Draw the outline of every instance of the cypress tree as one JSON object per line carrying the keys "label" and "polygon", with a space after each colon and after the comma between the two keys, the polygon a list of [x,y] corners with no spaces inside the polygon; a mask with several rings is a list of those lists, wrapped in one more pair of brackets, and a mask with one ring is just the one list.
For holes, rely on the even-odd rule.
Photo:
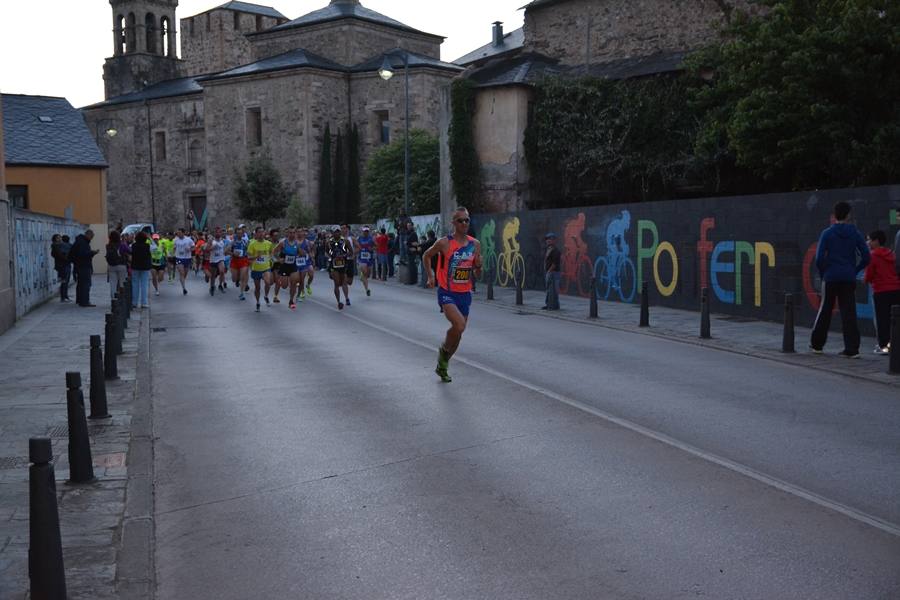
{"label": "cypress tree", "polygon": [[359,156],[359,134],[357,125],[355,123],[352,127],[348,127],[348,145],[347,160],[348,164],[347,177],[347,216],[348,222],[358,222],[360,218],[361,190]]}
{"label": "cypress tree", "polygon": [[323,139],[320,160],[319,187],[319,218],[324,223],[332,223],[335,221],[334,198],[334,191],[332,179],[332,160],[330,124],[326,124]]}
{"label": "cypress tree", "polygon": [[339,130],[336,143],[333,192],[334,196],[335,218],[335,222],[347,222],[347,181],[346,158],[344,146],[344,139],[343,132]]}

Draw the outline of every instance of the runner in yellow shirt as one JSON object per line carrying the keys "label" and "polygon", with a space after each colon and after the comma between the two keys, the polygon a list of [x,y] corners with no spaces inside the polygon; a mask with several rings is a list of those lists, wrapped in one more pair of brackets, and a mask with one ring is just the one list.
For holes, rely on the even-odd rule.
{"label": "runner in yellow shirt", "polygon": [[261,282],[265,283],[264,297],[266,304],[271,305],[268,296],[273,279],[272,274],[272,252],[274,246],[271,241],[265,239],[265,230],[261,227],[256,227],[254,238],[247,246],[247,255],[251,262],[251,277],[254,283],[256,303],[256,312],[260,312],[260,292]]}

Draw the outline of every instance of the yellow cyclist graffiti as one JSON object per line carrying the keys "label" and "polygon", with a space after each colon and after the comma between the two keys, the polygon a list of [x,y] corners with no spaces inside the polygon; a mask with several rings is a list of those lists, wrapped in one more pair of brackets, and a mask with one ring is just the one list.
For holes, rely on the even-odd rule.
{"label": "yellow cyclist graffiti", "polygon": [[521,248],[518,238],[520,227],[519,217],[512,217],[506,221],[502,230],[501,241],[503,249],[498,258],[497,280],[498,284],[504,287],[511,283],[520,285],[524,288],[525,276],[525,263],[524,258],[520,252]]}

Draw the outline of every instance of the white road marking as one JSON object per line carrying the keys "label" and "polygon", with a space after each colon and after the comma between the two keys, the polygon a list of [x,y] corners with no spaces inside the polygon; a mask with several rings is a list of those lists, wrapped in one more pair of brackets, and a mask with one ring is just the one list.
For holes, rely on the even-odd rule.
{"label": "white road marking", "polygon": [[[803,499],[894,536],[900,538],[900,526],[856,509],[840,502],[832,500],[804,488],[769,475],[737,462],[714,454],[623,418],[618,417],[599,409],[541,386],[524,381],[496,370],[479,362],[456,355],[453,360],[488,374],[570,406],[638,434],[682,451],[708,462],[712,463],[781,491]],[[433,346],[344,312],[342,316],[356,321],[368,327],[428,350],[434,350]],[[313,302],[327,308],[332,306],[314,298]]]}

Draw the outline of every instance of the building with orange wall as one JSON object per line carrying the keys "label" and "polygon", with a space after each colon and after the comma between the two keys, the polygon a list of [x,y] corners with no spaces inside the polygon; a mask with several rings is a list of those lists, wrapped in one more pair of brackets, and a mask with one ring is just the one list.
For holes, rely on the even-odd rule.
{"label": "building with orange wall", "polygon": [[[107,234],[106,183],[107,162],[98,147],[95,134],[91,132],[81,114],[65,98],[11,94],[2,94],[5,159],[5,190],[12,207],[74,220],[85,224],[94,230],[99,240],[104,240]],[[100,260],[95,265],[95,272],[105,272],[105,265]]]}

